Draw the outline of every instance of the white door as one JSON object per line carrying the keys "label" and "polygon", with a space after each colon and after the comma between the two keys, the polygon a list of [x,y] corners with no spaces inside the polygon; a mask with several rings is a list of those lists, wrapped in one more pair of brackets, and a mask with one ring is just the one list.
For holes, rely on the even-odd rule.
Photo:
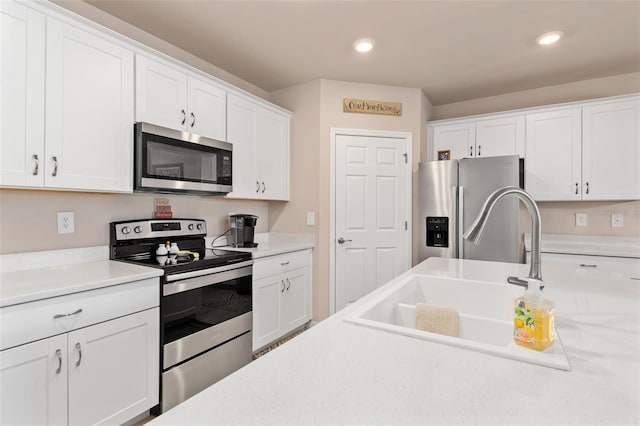
{"label": "white door", "polygon": [[523,159],[525,152],[525,120],[523,114],[518,116],[485,120],[479,120],[476,124],[476,137],[475,141],[476,149],[476,157],[485,157],[511,155],[518,155]]}
{"label": "white door", "polygon": [[526,115],[526,137],[525,188],[537,201],[581,200],[581,157],[582,153],[581,124],[581,108],[577,107],[530,114]]}
{"label": "white door", "polygon": [[67,334],[57,336],[12,348],[0,352],[0,425],[67,425]]}
{"label": "white door", "polygon": [[437,126],[434,126],[432,131],[433,143],[433,160],[438,160],[438,151],[450,151],[449,159],[455,159],[475,157],[475,122],[468,122],[466,123]]}
{"label": "white door", "polygon": [[410,233],[408,225],[410,218],[410,164],[406,163],[410,141],[404,138],[336,134],[335,140],[335,307],[336,311],[382,285],[409,268],[410,264]]}
{"label": "white door", "polygon": [[132,188],[134,110],[133,106],[134,74],[133,53],[106,39],[54,19],[47,18],[46,143],[45,185],[49,187],[75,189],[130,192]]}
{"label": "white door", "polygon": [[190,77],[188,79],[188,132],[222,141],[226,141],[226,92],[223,90],[211,84],[201,80]]}
{"label": "white door", "polygon": [[45,50],[45,15],[12,1],[0,1],[0,27],[1,35],[0,64],[1,68],[0,109],[1,115],[0,134],[0,184],[4,186],[28,186],[41,187],[44,183],[44,171],[42,166],[44,162],[44,116]]}
{"label": "white door", "polygon": [[640,199],[640,100],[632,100],[620,102],[600,104],[583,107],[583,164],[582,173],[583,185],[582,196],[583,200]]}
{"label": "white door", "polygon": [[156,405],[158,401],[159,341],[159,308],[154,308],[68,333],[69,370],[69,425],[86,425],[102,423],[111,424],[121,424]]}
{"label": "white door", "polygon": [[177,130],[186,130],[187,116],[187,76],[183,72],[140,55],[136,55],[136,69],[135,73],[136,85],[135,89],[136,109],[135,113],[136,121],[146,122]]}

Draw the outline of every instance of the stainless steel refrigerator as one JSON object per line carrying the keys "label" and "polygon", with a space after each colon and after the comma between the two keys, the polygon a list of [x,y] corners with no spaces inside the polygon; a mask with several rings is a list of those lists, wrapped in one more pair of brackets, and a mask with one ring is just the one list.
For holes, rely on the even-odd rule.
{"label": "stainless steel refrigerator", "polygon": [[521,164],[518,156],[502,156],[456,160],[424,162],[419,164],[420,242],[419,256],[421,260],[431,257],[446,257],[519,263],[519,201],[514,197],[508,197],[499,201],[490,216],[482,239],[478,246],[463,239],[462,235],[466,229],[474,220],[488,196],[496,189],[507,186],[520,186]]}

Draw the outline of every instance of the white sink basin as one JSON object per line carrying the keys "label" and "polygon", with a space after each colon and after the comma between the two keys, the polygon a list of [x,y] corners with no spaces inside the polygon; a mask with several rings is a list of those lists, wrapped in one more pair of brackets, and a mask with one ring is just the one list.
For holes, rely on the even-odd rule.
{"label": "white sink basin", "polygon": [[[402,280],[346,318],[345,321],[389,332],[442,343],[563,370],[570,370],[570,365],[556,329],[554,346],[541,352],[519,346],[513,342],[513,300],[523,294],[523,288],[508,284],[465,280],[418,275],[410,275]],[[415,329],[415,306],[418,302],[454,307],[459,313],[459,337],[452,337]]]}

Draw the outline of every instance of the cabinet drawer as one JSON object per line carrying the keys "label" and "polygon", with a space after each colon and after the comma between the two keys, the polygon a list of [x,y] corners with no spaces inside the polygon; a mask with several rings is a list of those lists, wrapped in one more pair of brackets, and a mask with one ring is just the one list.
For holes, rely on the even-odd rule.
{"label": "cabinet drawer", "polygon": [[[613,257],[603,256],[579,255],[555,253],[542,253],[542,265],[554,265],[583,270],[591,270],[611,272],[622,274],[628,277],[640,279],[640,259],[634,258]],[[530,253],[527,253],[527,259],[530,260]]]}
{"label": "cabinet drawer", "polygon": [[[0,309],[0,350],[84,327],[154,307],[159,305],[159,282],[157,277],[125,284],[119,285],[57,297],[6,307]],[[61,314],[73,314],[65,317],[53,318]]]}
{"label": "cabinet drawer", "polygon": [[311,265],[311,249],[306,249],[279,255],[256,259],[253,266],[253,278],[254,280],[285,272],[302,267]]}

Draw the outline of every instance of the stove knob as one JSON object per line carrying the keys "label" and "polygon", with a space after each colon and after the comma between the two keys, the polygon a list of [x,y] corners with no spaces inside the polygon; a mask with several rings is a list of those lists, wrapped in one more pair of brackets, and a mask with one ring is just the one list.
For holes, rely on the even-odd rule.
{"label": "stove knob", "polygon": [[141,233],[142,231],[142,230],[141,226],[138,226],[134,227],[134,232],[137,233]]}
{"label": "stove knob", "polygon": [[126,235],[130,233],[131,231],[132,230],[128,227],[126,226],[122,228],[122,233]]}
{"label": "stove knob", "polygon": [[194,225],[193,224],[189,224],[188,227],[189,230],[193,230],[194,229]]}
{"label": "stove knob", "polygon": [[203,226],[202,224],[198,224],[197,227],[198,230],[202,230]]}

